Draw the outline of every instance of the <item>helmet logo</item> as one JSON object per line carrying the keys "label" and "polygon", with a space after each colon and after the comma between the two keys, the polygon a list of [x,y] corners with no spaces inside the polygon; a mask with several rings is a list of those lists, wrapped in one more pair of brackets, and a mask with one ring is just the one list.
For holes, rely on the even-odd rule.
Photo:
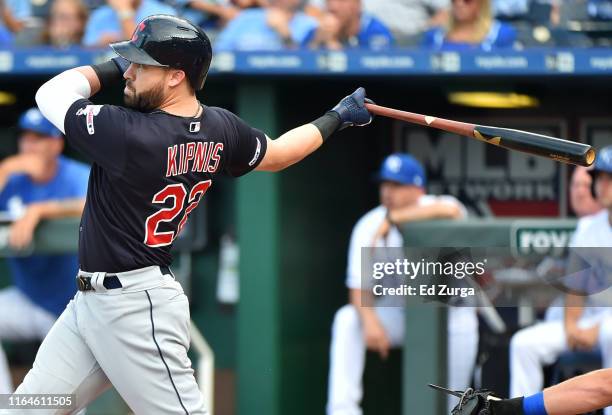
{"label": "helmet logo", "polygon": [[139,36],[138,35],[145,29],[146,25],[144,21],[140,22],[136,30],[135,30],[131,40],[133,42],[137,41]]}

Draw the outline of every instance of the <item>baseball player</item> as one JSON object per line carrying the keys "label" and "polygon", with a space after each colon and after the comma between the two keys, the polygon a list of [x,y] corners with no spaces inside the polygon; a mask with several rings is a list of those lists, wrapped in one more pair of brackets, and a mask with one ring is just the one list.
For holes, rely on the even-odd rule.
{"label": "baseball player", "polygon": [[[515,397],[534,393],[543,387],[543,375],[542,366],[553,363],[562,352],[573,349],[590,350],[599,347],[602,354],[604,367],[612,367],[612,310],[609,299],[604,292],[598,295],[592,295],[584,301],[574,295],[566,295],[565,303],[573,307],[563,307],[563,315],[518,331],[512,338],[510,352],[510,367],[511,371],[510,396]],[[597,200],[604,209],[597,213],[582,217],[578,222],[576,230],[569,244],[573,247],[612,247],[612,236],[608,222],[609,210],[612,206],[612,201],[606,202],[604,193],[598,189]],[[607,171],[612,172],[612,163],[606,163],[606,157],[612,155],[612,146],[601,150],[595,163],[594,169],[589,171],[596,177],[592,179],[602,181]],[[595,186],[605,188],[604,184],[600,183]],[[608,415],[612,414],[612,410],[607,410]]]}
{"label": "baseball player", "polygon": [[[14,220],[10,227],[8,242],[13,249],[19,250],[29,245],[37,226],[42,219],[80,216],[84,206],[89,170],[88,166],[60,155],[64,145],[60,131],[44,118],[38,109],[32,107],[19,118],[18,126],[21,130],[18,141],[19,153],[4,159],[0,164],[0,210],[9,214]],[[79,267],[76,254],[60,255],[35,255],[7,258],[13,285],[0,291],[0,340],[19,341],[43,339],[75,293],[74,276]],[[0,345],[0,393],[6,394],[14,391],[4,351]]]}
{"label": "baseball player", "polygon": [[[200,104],[195,93],[203,88],[212,58],[211,45],[206,33],[186,20],[164,15],[154,15],[140,22],[130,40],[110,45],[119,56],[99,65],[81,67],[63,72],[40,87],[35,97],[43,114],[65,133],[69,144],[93,161],[85,209],[80,226],[78,292],[43,342],[32,369],[16,393],[76,394],[76,412],[112,384],[136,415],[205,414],[205,408],[188,357],[190,316],[188,300],[169,269],[172,243],[192,212],[219,175],[238,177],[253,170],[278,171],[298,162],[321,146],[335,131],[348,126],[369,124],[373,118],[364,106],[365,90],[361,87],[316,121],[293,129],[274,141],[227,110]],[[88,99],[100,90],[117,86],[123,87],[125,107],[95,104]]]}
{"label": "baseball player", "polygon": [[[490,392],[478,391],[474,394],[467,390],[459,404],[453,411],[452,415],[574,415],[589,412],[606,407],[605,411],[606,415],[611,414],[612,398],[612,369],[603,369],[574,378],[540,392],[535,391],[531,394],[504,400],[490,400]],[[593,168],[589,171],[594,178],[597,200],[605,209],[592,216],[585,226],[579,225],[574,236],[575,246],[602,248],[612,247],[612,145],[600,150]],[[598,343],[604,355],[612,354],[612,325],[609,318],[597,325],[586,329],[579,326],[577,319],[580,315],[581,307],[581,297],[571,296],[570,307],[566,308],[565,325],[568,346],[575,348],[591,348]],[[603,269],[603,275],[611,275],[612,266],[606,254],[602,259],[600,250],[600,257],[592,268],[594,274]],[[545,337],[540,338],[545,341]]]}
{"label": "baseball player", "polygon": [[[372,296],[361,277],[361,251],[363,247],[403,247],[403,237],[397,228],[385,226],[387,216],[391,216],[396,223],[419,220],[466,217],[467,212],[458,200],[451,196],[437,196],[425,194],[425,173],[420,163],[410,155],[397,153],[389,156],[384,160],[378,175],[380,182],[380,205],[367,213],[355,224],[350,241],[346,284],[349,291],[349,303],[338,310],[333,321],[330,351],[330,363],[327,410],[328,415],[361,414],[362,382],[366,348],[376,351],[385,359],[391,347],[400,347],[404,341],[404,299],[387,296],[377,297],[373,307],[363,306],[364,298]],[[465,388],[468,384],[475,363],[478,343],[478,324],[475,308],[467,307],[449,308],[448,336],[449,364],[449,384],[456,388]],[[378,230],[385,227],[384,237]]]}

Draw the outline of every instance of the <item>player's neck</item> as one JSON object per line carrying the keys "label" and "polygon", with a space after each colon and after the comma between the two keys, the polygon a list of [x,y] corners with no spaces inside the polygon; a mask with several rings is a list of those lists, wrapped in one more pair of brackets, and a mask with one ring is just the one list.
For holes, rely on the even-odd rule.
{"label": "player's neck", "polygon": [[195,95],[187,95],[189,96],[175,97],[170,97],[158,108],[161,110],[170,114],[183,117],[194,117],[198,115],[200,111],[200,104]]}

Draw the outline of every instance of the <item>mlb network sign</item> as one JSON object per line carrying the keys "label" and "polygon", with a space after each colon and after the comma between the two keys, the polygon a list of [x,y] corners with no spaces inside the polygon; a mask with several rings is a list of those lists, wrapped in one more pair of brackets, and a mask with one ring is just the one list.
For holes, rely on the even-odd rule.
{"label": "mlb network sign", "polygon": [[563,253],[565,249],[569,244],[575,228],[575,221],[569,220],[563,220],[561,221],[552,221],[548,223],[534,223],[534,221],[524,222],[519,221],[512,226],[511,235],[511,248],[514,255],[559,255]]}
{"label": "mlb network sign", "polygon": [[[461,137],[442,131],[420,127],[415,127],[406,123],[396,123],[394,150],[409,152],[423,163],[427,172],[428,192],[435,194],[450,194],[460,199],[472,213],[478,216],[513,217],[535,216],[540,217],[555,217],[564,216],[566,212],[566,173],[564,165],[545,158],[499,148],[476,140]],[[563,137],[566,129],[563,121],[542,119],[528,120],[505,119],[491,121],[482,123],[526,130],[541,134]]]}

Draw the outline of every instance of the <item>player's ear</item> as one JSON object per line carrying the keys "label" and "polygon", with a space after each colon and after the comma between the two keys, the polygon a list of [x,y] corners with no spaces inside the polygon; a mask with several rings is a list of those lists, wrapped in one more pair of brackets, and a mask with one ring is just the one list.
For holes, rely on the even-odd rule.
{"label": "player's ear", "polygon": [[184,71],[176,69],[171,69],[169,75],[168,82],[168,86],[173,87],[179,85],[181,81],[185,80],[186,76]]}

